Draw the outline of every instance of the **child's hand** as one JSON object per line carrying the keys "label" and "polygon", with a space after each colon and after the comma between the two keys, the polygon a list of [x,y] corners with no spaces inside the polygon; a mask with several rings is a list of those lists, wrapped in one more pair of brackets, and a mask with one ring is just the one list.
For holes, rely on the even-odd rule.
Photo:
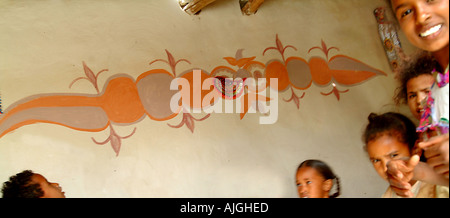
{"label": "child's hand", "polygon": [[388,180],[393,191],[398,195],[404,197],[413,197],[413,193],[410,191],[411,187],[410,182],[414,175],[414,169],[419,162],[421,158],[417,155],[415,155],[408,160],[401,159],[388,162],[387,167],[387,172]]}
{"label": "child's hand", "polygon": [[449,179],[449,133],[444,135],[436,136],[427,141],[419,143],[418,146],[425,151],[425,156],[427,159],[427,164],[434,168],[435,172],[442,175],[447,179]]}

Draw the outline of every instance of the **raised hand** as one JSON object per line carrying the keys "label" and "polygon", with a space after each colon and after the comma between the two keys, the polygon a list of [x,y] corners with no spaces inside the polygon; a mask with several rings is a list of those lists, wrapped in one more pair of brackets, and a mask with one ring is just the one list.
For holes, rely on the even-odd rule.
{"label": "raised hand", "polygon": [[392,190],[398,195],[404,197],[413,197],[413,193],[410,191],[411,187],[410,181],[414,178],[414,170],[421,158],[417,155],[415,155],[408,160],[403,159],[393,160],[387,163],[387,171],[388,181]]}
{"label": "raised hand", "polygon": [[427,164],[433,167],[434,171],[439,174],[444,176],[447,179],[449,179],[449,133],[444,135],[436,136],[431,138],[427,141],[419,143],[418,146],[424,150],[424,154],[427,159]]}

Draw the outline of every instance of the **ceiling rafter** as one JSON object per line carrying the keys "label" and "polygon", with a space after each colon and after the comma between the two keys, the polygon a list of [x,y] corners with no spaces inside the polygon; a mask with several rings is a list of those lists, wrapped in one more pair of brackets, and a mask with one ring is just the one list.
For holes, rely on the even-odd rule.
{"label": "ceiling rafter", "polygon": [[198,13],[204,8],[208,5],[216,1],[217,0],[178,0],[179,3],[181,8],[187,13],[191,15],[194,15]]}
{"label": "ceiling rafter", "polygon": [[246,15],[250,15],[255,14],[262,4],[263,4],[264,0],[240,0],[241,9],[242,13]]}
{"label": "ceiling rafter", "polygon": [[[203,9],[212,3],[216,1],[217,0],[178,0],[178,2],[182,10],[191,15],[196,15]],[[238,0],[240,5],[241,11],[241,12],[246,15],[250,15],[255,14],[262,4],[263,4],[264,0]]]}

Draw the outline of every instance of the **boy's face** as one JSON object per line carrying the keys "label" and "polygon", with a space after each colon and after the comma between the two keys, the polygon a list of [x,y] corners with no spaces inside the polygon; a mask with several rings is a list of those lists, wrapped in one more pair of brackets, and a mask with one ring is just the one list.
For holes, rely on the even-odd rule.
{"label": "boy's face", "polygon": [[42,198],[65,198],[65,194],[62,190],[58,183],[52,183],[48,182],[46,178],[39,174],[34,174],[32,177],[32,181],[37,184],[39,184],[41,188],[44,193],[44,197],[43,195]]}
{"label": "boy's face", "polygon": [[448,47],[449,41],[449,0],[391,0],[393,10],[402,29],[406,36],[412,44],[421,49],[432,52],[436,52]]}
{"label": "boy's face", "polygon": [[407,88],[407,103],[409,107],[411,112],[416,119],[420,120],[422,112],[423,112],[423,108],[421,104],[421,101],[425,99],[428,95],[434,82],[434,77],[430,74],[423,74],[411,79],[407,82],[406,90]]}
{"label": "boy's face", "polygon": [[387,163],[392,160],[405,158],[410,157],[410,153],[408,145],[405,144],[398,141],[397,138],[386,134],[376,139],[368,142],[367,146],[367,150],[370,159],[374,167],[377,172],[383,179],[387,180]]}

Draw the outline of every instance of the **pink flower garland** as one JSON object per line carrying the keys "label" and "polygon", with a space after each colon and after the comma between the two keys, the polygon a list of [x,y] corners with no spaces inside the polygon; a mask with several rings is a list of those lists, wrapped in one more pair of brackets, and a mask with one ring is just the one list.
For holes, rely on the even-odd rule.
{"label": "pink flower garland", "polygon": [[[424,111],[421,117],[419,127],[417,128],[417,132],[422,133],[424,133],[430,131],[439,131],[439,133],[444,134],[448,133],[449,131],[449,124],[448,120],[442,119],[436,122],[432,122],[434,121],[432,116],[435,110],[434,103],[435,105],[434,100],[430,92],[428,96],[425,100]],[[444,74],[437,72],[434,68],[433,73],[437,73],[436,79],[436,83],[434,84],[437,84],[440,89],[449,83],[449,70]]]}

